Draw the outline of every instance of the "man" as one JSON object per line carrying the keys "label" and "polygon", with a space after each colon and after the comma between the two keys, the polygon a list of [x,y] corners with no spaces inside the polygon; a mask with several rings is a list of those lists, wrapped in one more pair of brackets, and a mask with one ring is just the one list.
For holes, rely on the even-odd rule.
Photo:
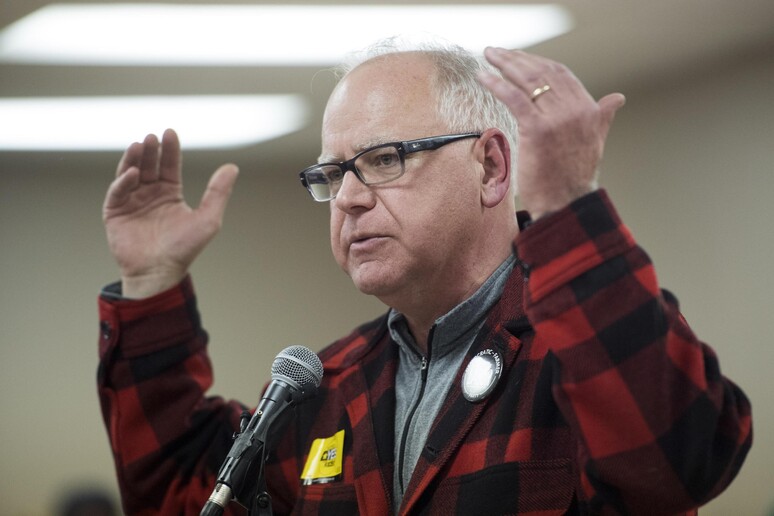
{"label": "man", "polygon": [[[595,102],[566,67],[527,53],[489,48],[485,57],[503,76],[479,70],[475,60],[458,50],[385,53],[352,68],[333,91],[324,115],[320,164],[302,171],[302,181],[317,200],[330,202],[332,254],[360,291],[378,297],[391,311],[320,352],[326,373],[316,397],[300,407],[267,466],[268,486],[276,513],[335,514],[686,513],[719,494],[737,474],[751,443],[750,405],[742,392],[720,374],[714,353],[694,336],[677,310],[676,299],[659,289],[651,263],[621,222],[605,193],[596,189],[596,171],[613,115],[625,100],[617,93]],[[167,131],[160,146],[153,135],[127,149],[105,200],[104,215],[110,247],[121,268],[121,290],[110,286],[101,297],[100,395],[114,451],[126,513],[196,514],[209,495],[243,407],[235,403],[203,398],[211,379],[204,332],[199,325],[188,266],[217,230],[237,172],[227,164],[214,173],[198,209],[188,209],[180,193],[180,152],[175,133]],[[317,475],[306,466],[322,438],[335,443],[337,474]],[[518,226],[514,213],[512,181],[530,218]],[[510,151],[516,139],[508,112],[518,120],[518,153]]]}

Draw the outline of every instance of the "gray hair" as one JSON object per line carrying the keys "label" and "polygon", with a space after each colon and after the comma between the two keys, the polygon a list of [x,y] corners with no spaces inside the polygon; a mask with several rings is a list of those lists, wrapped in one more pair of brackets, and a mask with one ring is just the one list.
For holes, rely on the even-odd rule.
{"label": "gray hair", "polygon": [[500,76],[499,72],[481,57],[477,57],[462,47],[450,44],[426,43],[408,45],[394,37],[374,45],[361,52],[351,54],[336,70],[338,78],[342,79],[358,65],[375,58],[403,52],[419,52],[429,57],[436,67],[432,85],[435,90],[438,113],[452,132],[480,132],[493,127],[500,129],[505,134],[511,150],[511,185],[512,195],[516,195],[516,173],[518,134],[516,120],[505,105],[493,96],[491,92],[479,82],[477,76],[480,71],[486,71]]}

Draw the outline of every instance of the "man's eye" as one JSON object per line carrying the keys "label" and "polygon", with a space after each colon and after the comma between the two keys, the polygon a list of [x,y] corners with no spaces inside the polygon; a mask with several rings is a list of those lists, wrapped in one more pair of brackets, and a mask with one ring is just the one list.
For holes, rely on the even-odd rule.
{"label": "man's eye", "polygon": [[370,160],[371,167],[384,168],[396,166],[399,162],[399,158],[397,154],[393,152],[381,152],[377,153],[374,153]]}
{"label": "man's eye", "polygon": [[338,182],[342,180],[343,178],[344,172],[340,169],[334,169],[327,172],[327,177],[330,182]]}
{"label": "man's eye", "polygon": [[393,154],[386,154],[379,157],[379,161],[381,165],[388,166],[392,165],[397,161],[397,157]]}

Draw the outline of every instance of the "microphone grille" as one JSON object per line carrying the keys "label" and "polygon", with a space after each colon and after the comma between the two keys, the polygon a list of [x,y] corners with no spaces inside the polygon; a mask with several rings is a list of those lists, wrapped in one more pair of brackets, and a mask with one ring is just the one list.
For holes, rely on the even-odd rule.
{"label": "microphone grille", "polygon": [[285,348],[277,355],[272,365],[271,369],[272,377],[279,375],[293,381],[303,388],[308,385],[313,385],[315,389],[320,385],[323,374],[323,366],[318,356],[306,346],[296,345]]}

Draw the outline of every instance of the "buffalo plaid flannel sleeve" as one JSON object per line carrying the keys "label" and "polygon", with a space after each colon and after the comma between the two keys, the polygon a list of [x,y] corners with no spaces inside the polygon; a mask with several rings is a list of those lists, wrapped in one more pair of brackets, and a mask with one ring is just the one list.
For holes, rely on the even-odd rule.
{"label": "buffalo plaid flannel sleeve", "polygon": [[[187,277],[180,286],[145,300],[124,300],[104,292],[99,301],[100,322],[98,388],[103,415],[110,439],[124,511],[126,515],[198,514],[212,491],[216,474],[232,443],[231,437],[243,408],[240,404],[204,396],[212,381],[211,365],[206,351],[207,335],[200,325],[191,279]],[[231,503],[225,514],[235,514],[241,508]]]}
{"label": "buffalo plaid flannel sleeve", "polygon": [[650,514],[682,512],[697,507],[721,492],[737,474],[752,442],[751,408],[748,399],[738,387],[721,375],[716,354],[693,334],[678,309],[675,297],[659,288],[652,263],[620,220],[604,190],[580,198],[569,207],[534,223],[515,240],[518,258],[528,276],[525,291],[527,313],[535,329],[536,341],[550,350],[548,358],[554,362],[553,396],[576,436],[581,494],[592,512],[636,513],[647,507]]}

